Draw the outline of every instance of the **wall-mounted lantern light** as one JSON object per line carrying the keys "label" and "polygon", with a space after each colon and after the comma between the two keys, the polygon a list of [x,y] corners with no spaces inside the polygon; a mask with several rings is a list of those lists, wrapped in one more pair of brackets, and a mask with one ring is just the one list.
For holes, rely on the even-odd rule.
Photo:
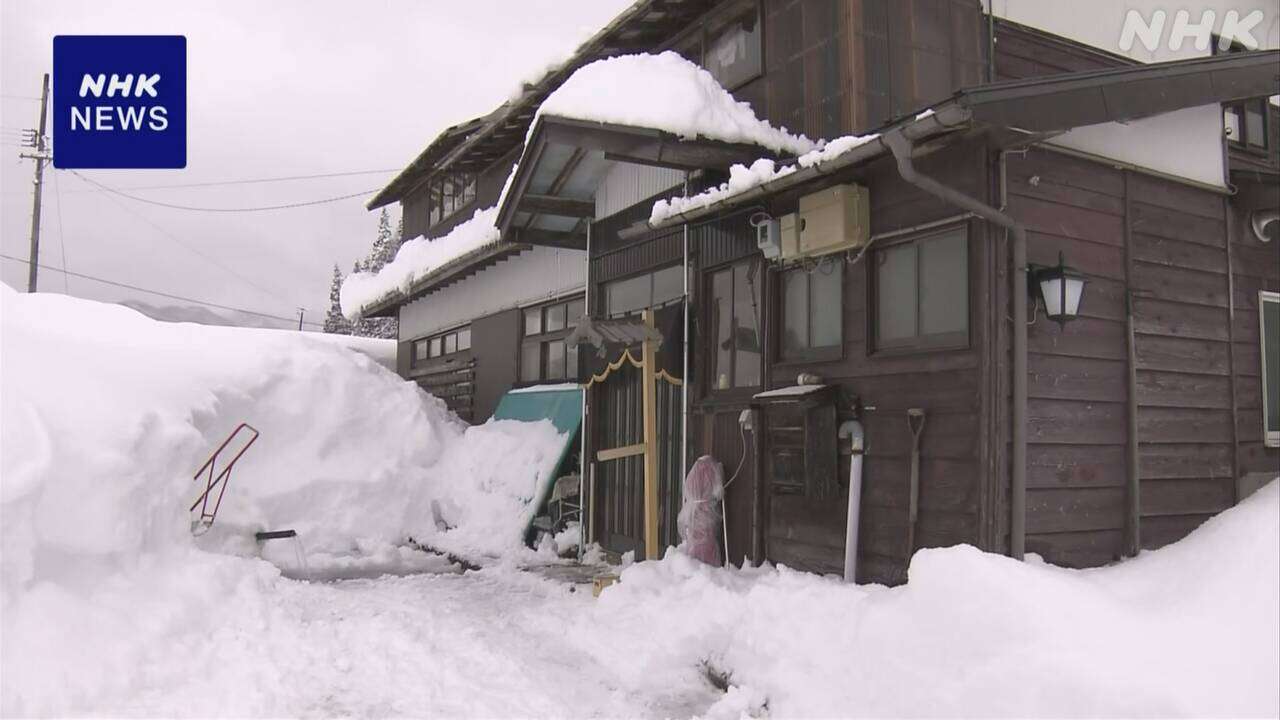
{"label": "wall-mounted lantern light", "polygon": [[1058,264],[1054,266],[1033,266],[1029,268],[1032,292],[1037,293],[1049,319],[1058,322],[1061,326],[1077,317],[1087,279],[1084,275],[1075,269],[1065,265],[1063,255],[1060,251]]}

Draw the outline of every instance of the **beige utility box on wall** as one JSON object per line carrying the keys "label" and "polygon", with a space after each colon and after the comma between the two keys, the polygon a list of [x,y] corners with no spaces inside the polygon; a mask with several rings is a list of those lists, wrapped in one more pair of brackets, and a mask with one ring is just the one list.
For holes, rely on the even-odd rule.
{"label": "beige utility box on wall", "polygon": [[[869,238],[869,195],[866,187],[853,184],[844,184],[825,189],[800,198],[798,215],[782,218],[782,258],[787,259],[818,256],[860,247],[866,244]],[[789,217],[795,217],[793,232],[788,226]]]}

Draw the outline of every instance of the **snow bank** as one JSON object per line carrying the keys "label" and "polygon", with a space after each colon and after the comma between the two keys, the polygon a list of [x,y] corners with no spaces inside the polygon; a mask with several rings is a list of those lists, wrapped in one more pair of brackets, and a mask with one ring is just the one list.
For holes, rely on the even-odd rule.
{"label": "snow bank", "polygon": [[432,271],[468,253],[497,242],[501,236],[495,225],[498,210],[495,206],[476,211],[470,219],[458,225],[445,235],[434,239],[419,237],[402,244],[393,260],[376,273],[360,272],[351,274],[344,280],[340,292],[341,311],[351,320],[356,320],[364,309],[397,293],[407,293],[412,284]]}
{"label": "snow bank", "polygon": [[595,61],[578,69],[541,104],[538,114],[659,129],[687,139],[704,138],[736,143],[752,143],[780,153],[797,155],[812,150],[816,145],[808,139],[771,126],[758,118],[747,103],[738,101],[715,81],[710,73],[671,50],[657,55],[641,54],[618,56]]}
{"label": "snow bank", "polygon": [[[734,687],[708,715],[759,713],[766,703],[771,717],[1001,717],[1276,716],[1280,711],[1280,548],[1280,487],[1275,481],[1238,506],[1221,514],[1179,543],[1109,568],[1075,571],[983,553],[969,546],[918,551],[911,564],[909,584],[901,587],[855,586],[782,568],[731,570],[712,568],[673,551],[661,562],[634,564],[601,597],[586,632],[613,633],[612,640],[597,643],[601,663],[616,666],[626,680],[658,691],[690,684],[689,675],[703,663],[726,676]],[[634,648],[642,637],[651,644],[642,654]]]}
{"label": "snow bank", "polygon": [[771,159],[765,158],[758,159],[749,166],[734,164],[731,168],[728,182],[688,197],[676,197],[655,201],[648,223],[655,225],[682,213],[711,206],[742,194],[752,189],[794,173],[799,169],[821,165],[877,138],[878,134],[860,136],[853,135],[837,138],[799,156],[796,163],[779,166]]}
{"label": "snow bank", "polygon": [[[557,435],[542,425],[511,422],[467,428],[443,404],[361,354],[315,334],[157,322],[125,307],[50,294],[21,295],[0,285],[0,515],[0,550],[0,714],[63,714],[90,711],[105,697],[127,697],[140,683],[154,687],[175,655],[217,633],[229,615],[266,623],[280,571],[260,559],[253,531],[296,529],[313,571],[350,575],[375,570],[404,573],[440,564],[396,547],[409,535],[461,534],[460,545],[495,553],[520,543],[519,498],[527,497]],[[241,420],[261,430],[261,437],[237,464],[212,531],[193,539],[188,508],[199,492],[191,474]],[[264,554],[292,574],[297,570],[292,540],[268,541]],[[443,507],[448,532],[435,528],[432,507]],[[489,509],[489,517],[452,509],[467,504]]]}

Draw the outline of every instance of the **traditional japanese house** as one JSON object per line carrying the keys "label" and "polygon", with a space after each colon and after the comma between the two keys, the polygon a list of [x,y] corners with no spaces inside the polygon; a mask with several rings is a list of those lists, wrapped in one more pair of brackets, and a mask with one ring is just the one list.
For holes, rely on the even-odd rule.
{"label": "traditional japanese house", "polygon": [[[984,14],[978,2],[639,1],[582,47],[571,61],[483,120],[434,144],[373,203],[419,207],[407,185],[469,167],[489,180],[500,242],[489,247],[513,270],[542,252],[578,252],[584,315],[564,350],[578,341],[578,377],[588,388],[584,460],[587,536],[612,552],[645,554],[674,542],[682,473],[701,453],[718,458],[728,477],[725,538],[729,558],[836,573],[845,565],[852,507],[859,580],[901,582],[914,549],[962,543],[1019,557],[1031,551],[1066,567],[1093,566],[1171,542],[1280,473],[1280,295],[1278,117],[1266,98],[1280,92],[1280,54],[1255,50],[1149,66]],[[670,49],[696,63],[770,125],[832,142],[813,153],[590,116],[536,112],[576,70],[602,57]],[[402,357],[411,356],[413,297],[394,297],[373,311],[401,313]],[[460,288],[501,266],[484,267],[495,254],[455,264]],[[481,393],[485,356],[476,356],[475,383]],[[514,312],[506,343],[522,343]],[[518,159],[506,193],[500,186]]]}

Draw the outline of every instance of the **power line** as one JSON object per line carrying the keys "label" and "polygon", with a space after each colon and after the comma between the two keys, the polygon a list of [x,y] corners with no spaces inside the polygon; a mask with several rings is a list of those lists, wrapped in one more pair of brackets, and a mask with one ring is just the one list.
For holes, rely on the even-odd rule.
{"label": "power line", "polygon": [[[293,304],[287,299],[280,295],[273,290],[250,279],[233,269],[181,240],[176,236],[144,216],[109,195],[105,195],[107,199],[127,213],[149,225],[163,236],[208,262],[216,266],[250,286],[283,302]],[[74,171],[70,171],[83,181],[90,182],[88,178]]]}
{"label": "power line", "polygon": [[234,208],[215,208],[179,205],[144,198],[129,194],[86,177],[75,170],[69,170],[75,175],[107,192],[138,202],[173,209],[202,212],[236,213],[270,211],[297,208],[325,204],[362,196],[376,192],[378,188],[322,199],[269,206]]}
{"label": "power line", "polygon": [[[115,189],[123,191],[177,189],[260,184],[330,178],[347,177],[394,172],[398,169],[382,169],[380,170],[365,170],[275,177],[236,179],[217,181],[185,183],[163,184],[140,186],[129,186]],[[69,191],[69,193],[80,192],[107,192],[100,188],[87,188],[77,191]]]}
{"label": "power line", "polygon": [[[91,275],[74,272],[61,268],[40,264],[38,268],[55,271],[63,272],[64,274],[113,286],[167,298],[250,315],[293,323],[297,319],[230,306],[149,289],[126,283],[122,283]],[[0,258],[29,265],[30,261],[26,259],[0,253]],[[321,327],[322,323],[307,321],[303,324]]]}

